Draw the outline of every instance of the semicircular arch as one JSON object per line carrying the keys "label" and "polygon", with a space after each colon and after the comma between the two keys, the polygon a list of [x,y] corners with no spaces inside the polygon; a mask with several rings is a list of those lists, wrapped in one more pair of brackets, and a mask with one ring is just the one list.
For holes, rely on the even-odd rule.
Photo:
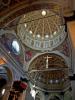
{"label": "semicircular arch", "polygon": [[[26,67],[26,71],[27,70],[29,69],[29,65],[30,67],[32,62],[33,63],[37,58],[40,59],[38,58],[44,55],[48,54],[52,56],[53,55],[55,55],[61,58],[62,59],[63,59],[65,65],[68,67],[68,63],[67,62],[63,56],[57,53],[51,52],[46,53],[48,52],[43,53],[39,54],[38,54],[33,57],[30,61]],[[42,60],[43,60],[43,59],[42,58]]]}
{"label": "semicircular arch", "polygon": [[[14,6],[9,8],[12,10],[9,11],[8,9],[3,12],[5,13],[2,13],[2,17],[0,21],[2,20],[1,26],[2,26],[8,23],[13,21],[13,20],[19,16],[20,16],[28,12],[35,11],[33,10],[45,9],[53,9],[58,8],[62,9],[60,4],[59,4],[56,2],[50,1],[46,1],[42,2],[41,0],[41,2],[37,1],[39,2],[35,1],[30,4],[32,5],[27,4],[29,3],[24,2],[18,5],[20,6],[15,5],[15,8]],[[34,8],[35,8],[36,9],[34,9]],[[9,13],[9,14],[8,15],[8,13]]]}

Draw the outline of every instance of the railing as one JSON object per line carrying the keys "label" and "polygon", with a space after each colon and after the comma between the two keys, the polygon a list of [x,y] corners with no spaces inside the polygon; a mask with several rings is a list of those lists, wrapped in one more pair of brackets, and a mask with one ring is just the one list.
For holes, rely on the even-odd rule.
{"label": "railing", "polygon": [[52,39],[44,40],[39,40],[41,39],[37,40],[39,39],[34,39],[30,37],[27,33],[26,31],[25,34],[26,32],[25,37],[22,41],[22,43],[23,41],[25,45],[29,46],[29,47],[34,49],[37,50],[52,50],[52,49],[57,47],[58,46],[65,40],[67,33],[65,31],[64,25],[61,29],[61,33],[59,32],[57,36],[53,37]]}

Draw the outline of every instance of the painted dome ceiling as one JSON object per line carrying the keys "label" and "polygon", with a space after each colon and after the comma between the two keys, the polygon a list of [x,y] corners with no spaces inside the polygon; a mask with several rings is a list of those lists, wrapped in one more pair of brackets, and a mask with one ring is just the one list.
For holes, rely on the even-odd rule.
{"label": "painted dome ceiling", "polygon": [[36,10],[38,11],[33,11],[26,14],[22,16],[18,24],[17,29],[17,33],[23,43],[29,47],[33,48],[34,49],[39,50],[43,49],[45,50],[52,49],[59,45],[63,40],[65,36],[66,35],[62,35],[66,32],[64,32],[63,20],[59,15],[52,11],[48,10]]}

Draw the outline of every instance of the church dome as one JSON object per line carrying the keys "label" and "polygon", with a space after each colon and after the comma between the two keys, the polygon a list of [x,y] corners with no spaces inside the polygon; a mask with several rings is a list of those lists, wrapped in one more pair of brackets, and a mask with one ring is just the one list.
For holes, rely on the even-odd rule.
{"label": "church dome", "polygon": [[23,43],[29,47],[34,49],[37,50],[46,50],[50,49],[48,50],[52,49],[51,50],[59,45],[64,39],[65,35],[66,35],[64,29],[65,31],[63,24],[63,20],[60,16],[60,15],[52,11],[46,9],[44,10],[38,10],[27,13],[23,15],[22,16],[18,24],[17,29],[17,33]]}

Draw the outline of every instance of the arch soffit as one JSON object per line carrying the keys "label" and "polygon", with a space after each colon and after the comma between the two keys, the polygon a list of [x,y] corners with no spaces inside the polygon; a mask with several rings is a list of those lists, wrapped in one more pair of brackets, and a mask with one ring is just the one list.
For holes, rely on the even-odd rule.
{"label": "arch soffit", "polygon": [[0,19],[0,26],[4,26],[3,25],[13,21],[13,20],[19,16],[31,11],[42,9],[44,8],[45,9],[55,9],[53,8],[58,6],[61,10],[61,5],[58,4],[58,3],[50,1],[43,1],[37,0],[39,1],[35,1],[30,4],[25,2],[21,2],[20,4],[17,4],[12,7],[11,6],[9,10],[7,9],[1,13],[0,12],[0,16],[2,16]]}

